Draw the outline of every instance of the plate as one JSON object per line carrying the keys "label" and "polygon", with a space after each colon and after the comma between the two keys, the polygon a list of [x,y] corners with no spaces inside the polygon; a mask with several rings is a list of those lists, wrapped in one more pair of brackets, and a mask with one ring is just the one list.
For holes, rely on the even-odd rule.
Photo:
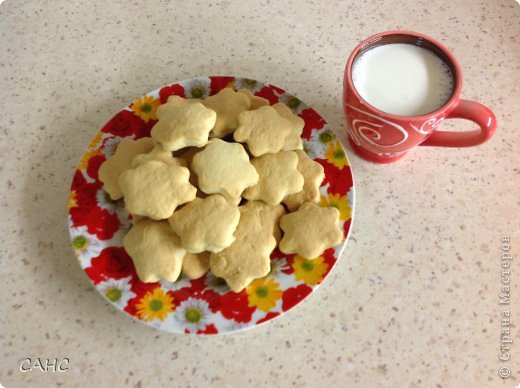
{"label": "plate", "polygon": [[[73,249],[82,268],[98,292],[119,310],[147,325],[170,332],[192,334],[206,334],[229,333],[257,326],[280,316],[309,296],[325,280],[344,250],[351,226],[354,203],[354,183],[347,156],[340,142],[322,117],[313,109],[279,87],[247,78],[212,76],[181,81],[155,90],[136,100],[115,115],[92,139],[75,172],[69,195],[69,229]],[[345,237],[344,243],[323,252],[317,259],[307,260],[295,255],[285,255],[276,249],[271,256],[271,271],[266,277],[256,280],[240,293],[231,292],[225,282],[209,273],[197,280],[182,278],[176,282],[143,283],[138,279],[131,259],[123,248],[122,238],[131,226],[131,219],[125,209],[123,200],[113,201],[104,191],[98,176],[99,166],[112,155],[120,140],[149,136],[151,128],[156,122],[155,111],[171,94],[189,98],[205,98],[218,92],[224,87],[247,88],[256,95],[267,99],[272,104],[283,102],[305,121],[302,137],[306,153],[324,167],[326,176],[320,188],[322,206],[334,206],[340,210],[340,225]]]}

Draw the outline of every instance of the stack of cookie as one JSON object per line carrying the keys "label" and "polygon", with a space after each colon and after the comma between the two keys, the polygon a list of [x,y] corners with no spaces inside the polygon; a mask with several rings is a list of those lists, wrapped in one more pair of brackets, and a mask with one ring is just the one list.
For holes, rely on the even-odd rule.
{"label": "stack of cookie", "polygon": [[139,277],[143,282],[176,281],[181,272],[192,280],[201,277],[209,270],[226,281],[232,291],[239,292],[255,279],[265,276],[270,270],[270,255],[277,245],[284,254],[297,254],[310,259],[320,256],[323,250],[339,243],[344,237],[338,225],[339,211],[335,208],[323,208],[316,205],[320,200],[319,187],[325,175],[322,166],[309,158],[303,151],[301,135],[305,122],[282,103],[270,106],[268,101],[245,90],[236,91],[226,87],[216,95],[200,100],[172,96],[157,109],[158,121],[152,129],[150,138],[122,141],[113,155],[100,166],[99,175],[105,190],[113,200],[124,198],[126,210],[132,215],[133,226],[124,238],[124,247],[133,260]]}

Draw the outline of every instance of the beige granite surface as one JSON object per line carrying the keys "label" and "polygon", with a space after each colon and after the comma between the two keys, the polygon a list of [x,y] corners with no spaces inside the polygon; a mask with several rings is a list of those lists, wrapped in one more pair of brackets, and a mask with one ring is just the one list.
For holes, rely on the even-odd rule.
{"label": "beige granite surface", "polygon": [[[520,147],[520,6],[514,1],[346,1],[111,1],[6,1],[0,7],[0,314],[0,384],[6,387],[49,386],[294,387],[480,387],[517,386],[520,382],[520,265],[520,159],[516,147]],[[495,136],[484,146],[466,149],[420,148],[401,162],[383,166],[368,163],[349,153],[355,176],[357,203],[353,230],[343,258],[319,290],[287,315],[259,328],[239,334],[203,338],[174,335],[153,330],[119,313],[99,296],[80,269],[69,245],[66,221],[68,190],[75,166],[90,138],[115,112],[135,98],[162,85],[199,75],[235,74],[260,79],[285,88],[316,108],[345,141],[346,129],[341,106],[342,72],[348,54],[360,40],[375,32],[397,28],[417,30],[441,40],[455,53],[465,71],[464,97],[488,104],[497,114],[499,127]],[[510,235],[512,249],[511,334],[514,340],[509,362],[499,362],[501,319],[499,302],[501,235]],[[27,358],[70,358],[69,370],[62,373],[20,372],[20,363]],[[499,367],[510,367],[511,377],[503,381],[498,375]],[[456,126],[467,130],[473,125],[457,120]]]}

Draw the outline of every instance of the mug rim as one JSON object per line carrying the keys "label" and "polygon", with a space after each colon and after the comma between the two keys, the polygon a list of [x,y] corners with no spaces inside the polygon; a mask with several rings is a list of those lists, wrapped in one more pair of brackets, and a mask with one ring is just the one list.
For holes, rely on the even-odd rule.
{"label": "mug rim", "polygon": [[[345,79],[351,92],[355,95],[358,100],[362,101],[381,116],[391,119],[398,120],[404,120],[408,119],[419,120],[424,120],[437,115],[445,111],[459,100],[462,87],[462,73],[460,65],[448,48],[436,40],[424,34],[408,30],[390,30],[371,35],[358,44],[351,53],[347,61],[345,72]],[[440,107],[433,111],[424,114],[409,116],[397,115],[382,111],[371,104],[360,95],[354,85],[352,78],[352,66],[354,61],[361,49],[372,41],[379,38],[392,35],[406,35],[422,39],[427,41],[438,48],[450,61],[453,66],[454,78],[454,85],[452,93],[449,99]]]}

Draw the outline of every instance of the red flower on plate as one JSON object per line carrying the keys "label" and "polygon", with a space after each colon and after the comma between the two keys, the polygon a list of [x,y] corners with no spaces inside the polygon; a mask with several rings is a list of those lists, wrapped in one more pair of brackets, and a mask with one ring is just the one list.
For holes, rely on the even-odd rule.
{"label": "red flower on plate", "polygon": [[279,95],[286,93],[284,92],[286,91],[278,87],[273,85],[269,85],[269,88],[271,88],[273,92],[274,92]]}
{"label": "red flower on plate", "polygon": [[326,250],[320,255],[324,258],[324,262],[328,265],[324,274],[323,275],[323,279],[325,279],[334,266],[336,262],[336,260],[334,256],[335,252],[334,248],[330,248]]}
{"label": "red flower on plate", "polygon": [[339,170],[335,165],[330,163],[324,159],[315,159],[315,161],[319,163],[324,167],[325,173],[325,178],[323,182],[322,181],[322,186],[328,183],[329,184],[328,191],[330,193],[338,194],[342,195],[346,195],[353,185],[352,175],[349,166],[344,167],[343,170]]}
{"label": "red flower on plate", "polygon": [[221,312],[224,317],[228,319],[233,319],[237,322],[249,322],[255,309],[248,306],[248,297],[245,291],[239,293],[231,292],[231,291],[221,296]]}
{"label": "red flower on plate", "polygon": [[87,181],[81,170],[76,170],[73,179],[71,186],[71,190],[76,191],[77,203],[77,207],[88,207],[96,205],[96,196],[97,192],[103,185],[98,181],[91,183]]}
{"label": "red flower on plate", "polygon": [[132,260],[122,247],[109,247],[102,250],[98,257],[92,259],[91,263],[91,267],[86,268],[85,271],[89,277],[95,284],[107,279],[112,278],[119,279],[130,276],[136,276],[134,266]]}
{"label": "red flower on plate", "polygon": [[159,94],[161,104],[163,104],[167,102],[168,97],[173,96],[171,95],[176,95],[184,98],[185,96],[185,91],[183,87],[181,85],[177,84],[173,84],[168,86],[167,86],[160,89]]}
{"label": "red flower on plate", "polygon": [[234,77],[224,76],[213,76],[215,77],[210,77],[210,95],[212,95],[216,94],[221,90],[226,87],[232,82],[234,81]]}
{"label": "red flower on plate", "polygon": [[217,334],[218,332],[218,331],[214,324],[211,324],[207,326],[202,330],[199,330],[195,333],[198,334]]}
{"label": "red flower on plate", "polygon": [[102,129],[101,131],[120,137],[128,137],[133,136],[137,139],[144,137],[149,137],[151,129],[157,121],[155,120],[150,120],[146,123],[140,118],[132,112],[127,110],[122,110],[115,115]]}
{"label": "red flower on plate", "polygon": [[281,314],[278,312],[269,312],[269,313],[265,315],[266,316],[256,322],[258,324],[260,324],[266,322],[275,318]]}
{"label": "red flower on plate", "polygon": [[344,232],[345,238],[347,237],[351,226],[352,221],[352,217],[350,218],[344,222],[343,228]]}
{"label": "red flower on plate", "polygon": [[311,138],[312,130],[316,129],[320,129],[324,127],[326,123],[324,119],[312,108],[307,108],[298,115],[305,121],[305,125],[302,133],[302,137],[307,140]]}
{"label": "red flower on plate", "polygon": [[103,155],[98,155],[91,158],[90,159],[87,166],[87,173],[89,176],[97,181],[99,181],[98,173],[101,165],[106,159],[107,158]]}
{"label": "red flower on plate", "polygon": [[270,105],[273,105],[279,102],[279,96],[273,91],[273,87],[271,86],[266,86],[256,93],[255,94],[255,95],[266,99],[269,101]]}
{"label": "red flower on plate", "polygon": [[301,285],[287,289],[282,296],[282,311],[286,311],[290,309],[297,304],[312,292],[312,288],[305,284],[301,284]]}
{"label": "red flower on plate", "polygon": [[116,213],[112,213],[105,209],[102,209],[97,206],[79,207],[71,208],[69,212],[71,216],[73,226],[77,227],[80,226],[87,226],[88,233],[96,235],[100,240],[110,240],[118,230],[121,224],[119,219]]}
{"label": "red flower on plate", "polygon": [[132,112],[127,110],[121,110],[102,128],[102,132],[110,133],[116,136],[122,137],[126,137],[134,135],[138,130],[141,126],[145,124],[141,119]]}

